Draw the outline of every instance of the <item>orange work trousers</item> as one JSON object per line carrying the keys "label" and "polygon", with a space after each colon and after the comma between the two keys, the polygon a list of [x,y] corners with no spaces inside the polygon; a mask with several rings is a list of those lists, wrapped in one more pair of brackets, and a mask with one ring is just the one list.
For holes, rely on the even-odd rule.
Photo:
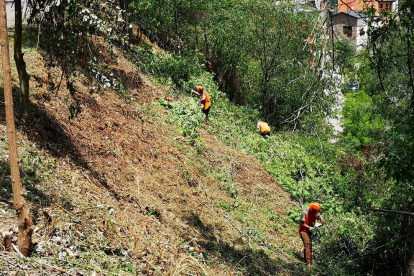
{"label": "orange work trousers", "polygon": [[312,264],[312,241],[309,233],[305,231],[302,231],[301,233],[300,231],[300,235],[304,245],[304,258],[307,264]]}

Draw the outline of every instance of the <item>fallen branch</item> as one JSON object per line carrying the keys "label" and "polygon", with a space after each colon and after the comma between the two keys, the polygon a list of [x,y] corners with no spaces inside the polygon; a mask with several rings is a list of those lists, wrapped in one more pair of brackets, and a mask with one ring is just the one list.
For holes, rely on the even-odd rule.
{"label": "fallen branch", "polygon": [[377,209],[369,208],[365,208],[365,210],[367,210],[377,212],[391,213],[396,214],[400,214],[414,216],[414,213],[399,211],[389,210]]}
{"label": "fallen branch", "polygon": [[209,274],[200,263],[199,261],[192,256],[191,255],[189,256],[193,261],[194,259],[194,261],[199,267],[200,268],[201,268],[205,275],[209,276]]}
{"label": "fallen branch", "polygon": [[19,257],[25,258],[25,256],[21,253],[17,247],[18,246],[15,246],[12,242],[11,244],[12,246],[15,251],[16,252],[21,256]]}
{"label": "fallen branch", "polygon": [[163,275],[159,269],[150,263],[147,259],[143,258],[143,260],[144,260],[158,273],[162,276],[163,276]]}

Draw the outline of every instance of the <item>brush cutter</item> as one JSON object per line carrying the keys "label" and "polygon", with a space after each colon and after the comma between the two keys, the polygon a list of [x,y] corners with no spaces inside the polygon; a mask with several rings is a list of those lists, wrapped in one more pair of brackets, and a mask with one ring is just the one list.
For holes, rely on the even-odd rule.
{"label": "brush cutter", "polygon": [[[320,238],[320,226],[322,226],[322,224],[320,223],[316,223],[315,226],[310,229],[311,234],[311,238],[314,244],[317,244]],[[315,257],[315,251],[317,251],[317,250],[314,245],[312,251],[312,265],[313,265]]]}
{"label": "brush cutter", "polygon": [[316,242],[320,239],[320,227],[323,225],[320,223],[316,223],[315,226],[310,229],[311,235],[312,240]]}

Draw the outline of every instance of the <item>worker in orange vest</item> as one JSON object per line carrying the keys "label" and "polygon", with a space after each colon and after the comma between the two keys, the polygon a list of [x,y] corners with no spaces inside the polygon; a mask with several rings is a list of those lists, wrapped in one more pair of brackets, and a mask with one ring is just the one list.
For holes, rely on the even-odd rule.
{"label": "worker in orange vest", "polygon": [[193,90],[191,92],[201,97],[199,103],[203,104],[202,111],[206,116],[205,121],[208,126],[209,124],[209,118],[208,116],[210,111],[211,105],[209,93],[205,90],[204,90],[203,86],[197,86],[197,92]]}
{"label": "worker in orange vest", "polygon": [[271,129],[267,123],[263,121],[259,121],[257,125],[257,127],[259,131],[263,137],[263,138],[267,139],[267,136],[270,135]]}
{"label": "worker in orange vest", "polygon": [[[304,245],[304,256],[307,266],[310,268],[311,265],[313,265],[312,252],[312,231],[316,228],[322,225],[324,221],[320,213],[321,208],[319,204],[315,202],[310,204],[309,208],[303,211],[299,223],[299,232]],[[321,223],[315,223],[318,219]]]}

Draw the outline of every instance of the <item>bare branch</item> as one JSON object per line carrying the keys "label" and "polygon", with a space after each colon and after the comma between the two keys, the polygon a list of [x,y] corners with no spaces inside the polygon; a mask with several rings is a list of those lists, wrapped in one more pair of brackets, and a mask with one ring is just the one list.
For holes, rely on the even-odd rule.
{"label": "bare branch", "polygon": [[391,210],[377,209],[369,208],[365,208],[365,210],[367,210],[375,212],[382,212],[387,213],[400,214],[414,216],[414,213],[409,212],[397,211]]}

